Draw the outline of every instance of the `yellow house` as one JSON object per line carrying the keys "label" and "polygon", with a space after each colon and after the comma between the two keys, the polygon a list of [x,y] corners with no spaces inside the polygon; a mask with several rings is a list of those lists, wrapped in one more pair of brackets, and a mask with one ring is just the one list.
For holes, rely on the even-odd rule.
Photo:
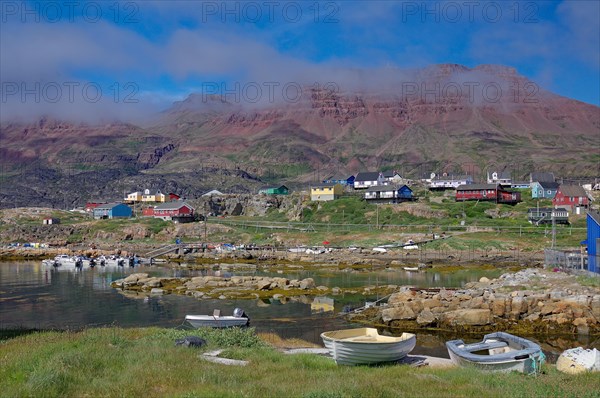
{"label": "yellow house", "polygon": [[142,200],[142,193],[137,191],[127,195],[124,199],[125,202],[141,202]]}
{"label": "yellow house", "polygon": [[311,186],[311,201],[329,201],[334,200],[340,197],[343,192],[343,188],[341,184],[338,183],[334,184],[316,184]]}
{"label": "yellow house", "polygon": [[166,202],[166,195],[165,195],[158,190],[152,194],[148,188],[147,188],[141,198],[142,203],[143,202],[159,202],[163,203]]}

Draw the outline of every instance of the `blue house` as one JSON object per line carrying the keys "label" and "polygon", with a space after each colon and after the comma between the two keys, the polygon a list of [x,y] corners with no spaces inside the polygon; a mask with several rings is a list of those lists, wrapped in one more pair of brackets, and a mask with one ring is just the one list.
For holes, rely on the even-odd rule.
{"label": "blue house", "polygon": [[587,244],[588,258],[588,271],[593,272],[600,273],[599,265],[600,261],[599,255],[600,249],[600,213],[590,210],[587,214],[587,240],[581,243]]}
{"label": "blue house", "polygon": [[93,209],[93,215],[94,219],[103,219],[124,218],[128,218],[132,216],[132,209],[128,206],[122,203],[107,203],[99,206]]}
{"label": "blue house", "polygon": [[406,185],[404,185],[399,188],[398,187],[397,196],[398,199],[409,200],[413,200],[413,191]]}
{"label": "blue house", "polygon": [[555,182],[536,181],[531,183],[532,194],[532,198],[536,199],[553,199],[558,191],[559,184]]}

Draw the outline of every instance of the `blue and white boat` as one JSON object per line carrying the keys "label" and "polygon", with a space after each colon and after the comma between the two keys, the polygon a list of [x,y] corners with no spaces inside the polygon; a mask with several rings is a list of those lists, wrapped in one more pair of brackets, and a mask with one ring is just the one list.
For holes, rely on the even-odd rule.
{"label": "blue and white boat", "polygon": [[485,335],[482,341],[477,343],[466,344],[461,340],[454,340],[446,342],[446,346],[451,360],[456,364],[462,366],[473,366],[486,371],[503,372],[515,371],[527,374],[537,373],[545,358],[540,346],[529,340],[503,332],[497,332]]}

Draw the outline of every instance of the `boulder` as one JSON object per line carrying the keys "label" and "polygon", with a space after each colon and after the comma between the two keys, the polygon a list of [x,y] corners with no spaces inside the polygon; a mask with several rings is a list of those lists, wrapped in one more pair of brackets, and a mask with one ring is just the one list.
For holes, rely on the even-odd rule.
{"label": "boulder", "polygon": [[149,274],[145,273],[135,273],[126,277],[123,281],[124,285],[136,285],[139,279],[147,279]]}
{"label": "boulder", "polygon": [[416,315],[412,309],[408,306],[402,305],[384,309],[382,312],[382,318],[383,322],[389,322],[393,320],[412,320],[416,318]]}
{"label": "boulder", "polygon": [[313,279],[311,278],[307,278],[300,281],[299,288],[303,290],[306,290],[315,288],[315,283]]}
{"label": "boulder", "polygon": [[437,319],[434,313],[429,310],[430,309],[425,309],[418,315],[416,321],[419,325],[424,325],[422,326],[429,325],[435,323]]}
{"label": "boulder", "polygon": [[150,278],[150,279],[146,281],[144,285],[147,287],[152,288],[158,288],[162,287],[162,282],[160,278]]}
{"label": "boulder", "polygon": [[450,311],[443,313],[442,318],[442,322],[452,325],[467,325],[474,326],[487,325],[492,322],[492,315],[490,309],[460,309],[458,310]]}

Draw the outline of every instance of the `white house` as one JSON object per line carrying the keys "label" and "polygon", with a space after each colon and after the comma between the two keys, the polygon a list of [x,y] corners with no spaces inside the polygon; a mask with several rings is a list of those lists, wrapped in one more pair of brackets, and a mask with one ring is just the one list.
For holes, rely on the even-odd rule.
{"label": "white house", "polygon": [[372,186],[380,186],[389,184],[385,179],[382,173],[378,172],[359,172],[356,177],[354,181],[354,189],[364,189],[368,188]]}

